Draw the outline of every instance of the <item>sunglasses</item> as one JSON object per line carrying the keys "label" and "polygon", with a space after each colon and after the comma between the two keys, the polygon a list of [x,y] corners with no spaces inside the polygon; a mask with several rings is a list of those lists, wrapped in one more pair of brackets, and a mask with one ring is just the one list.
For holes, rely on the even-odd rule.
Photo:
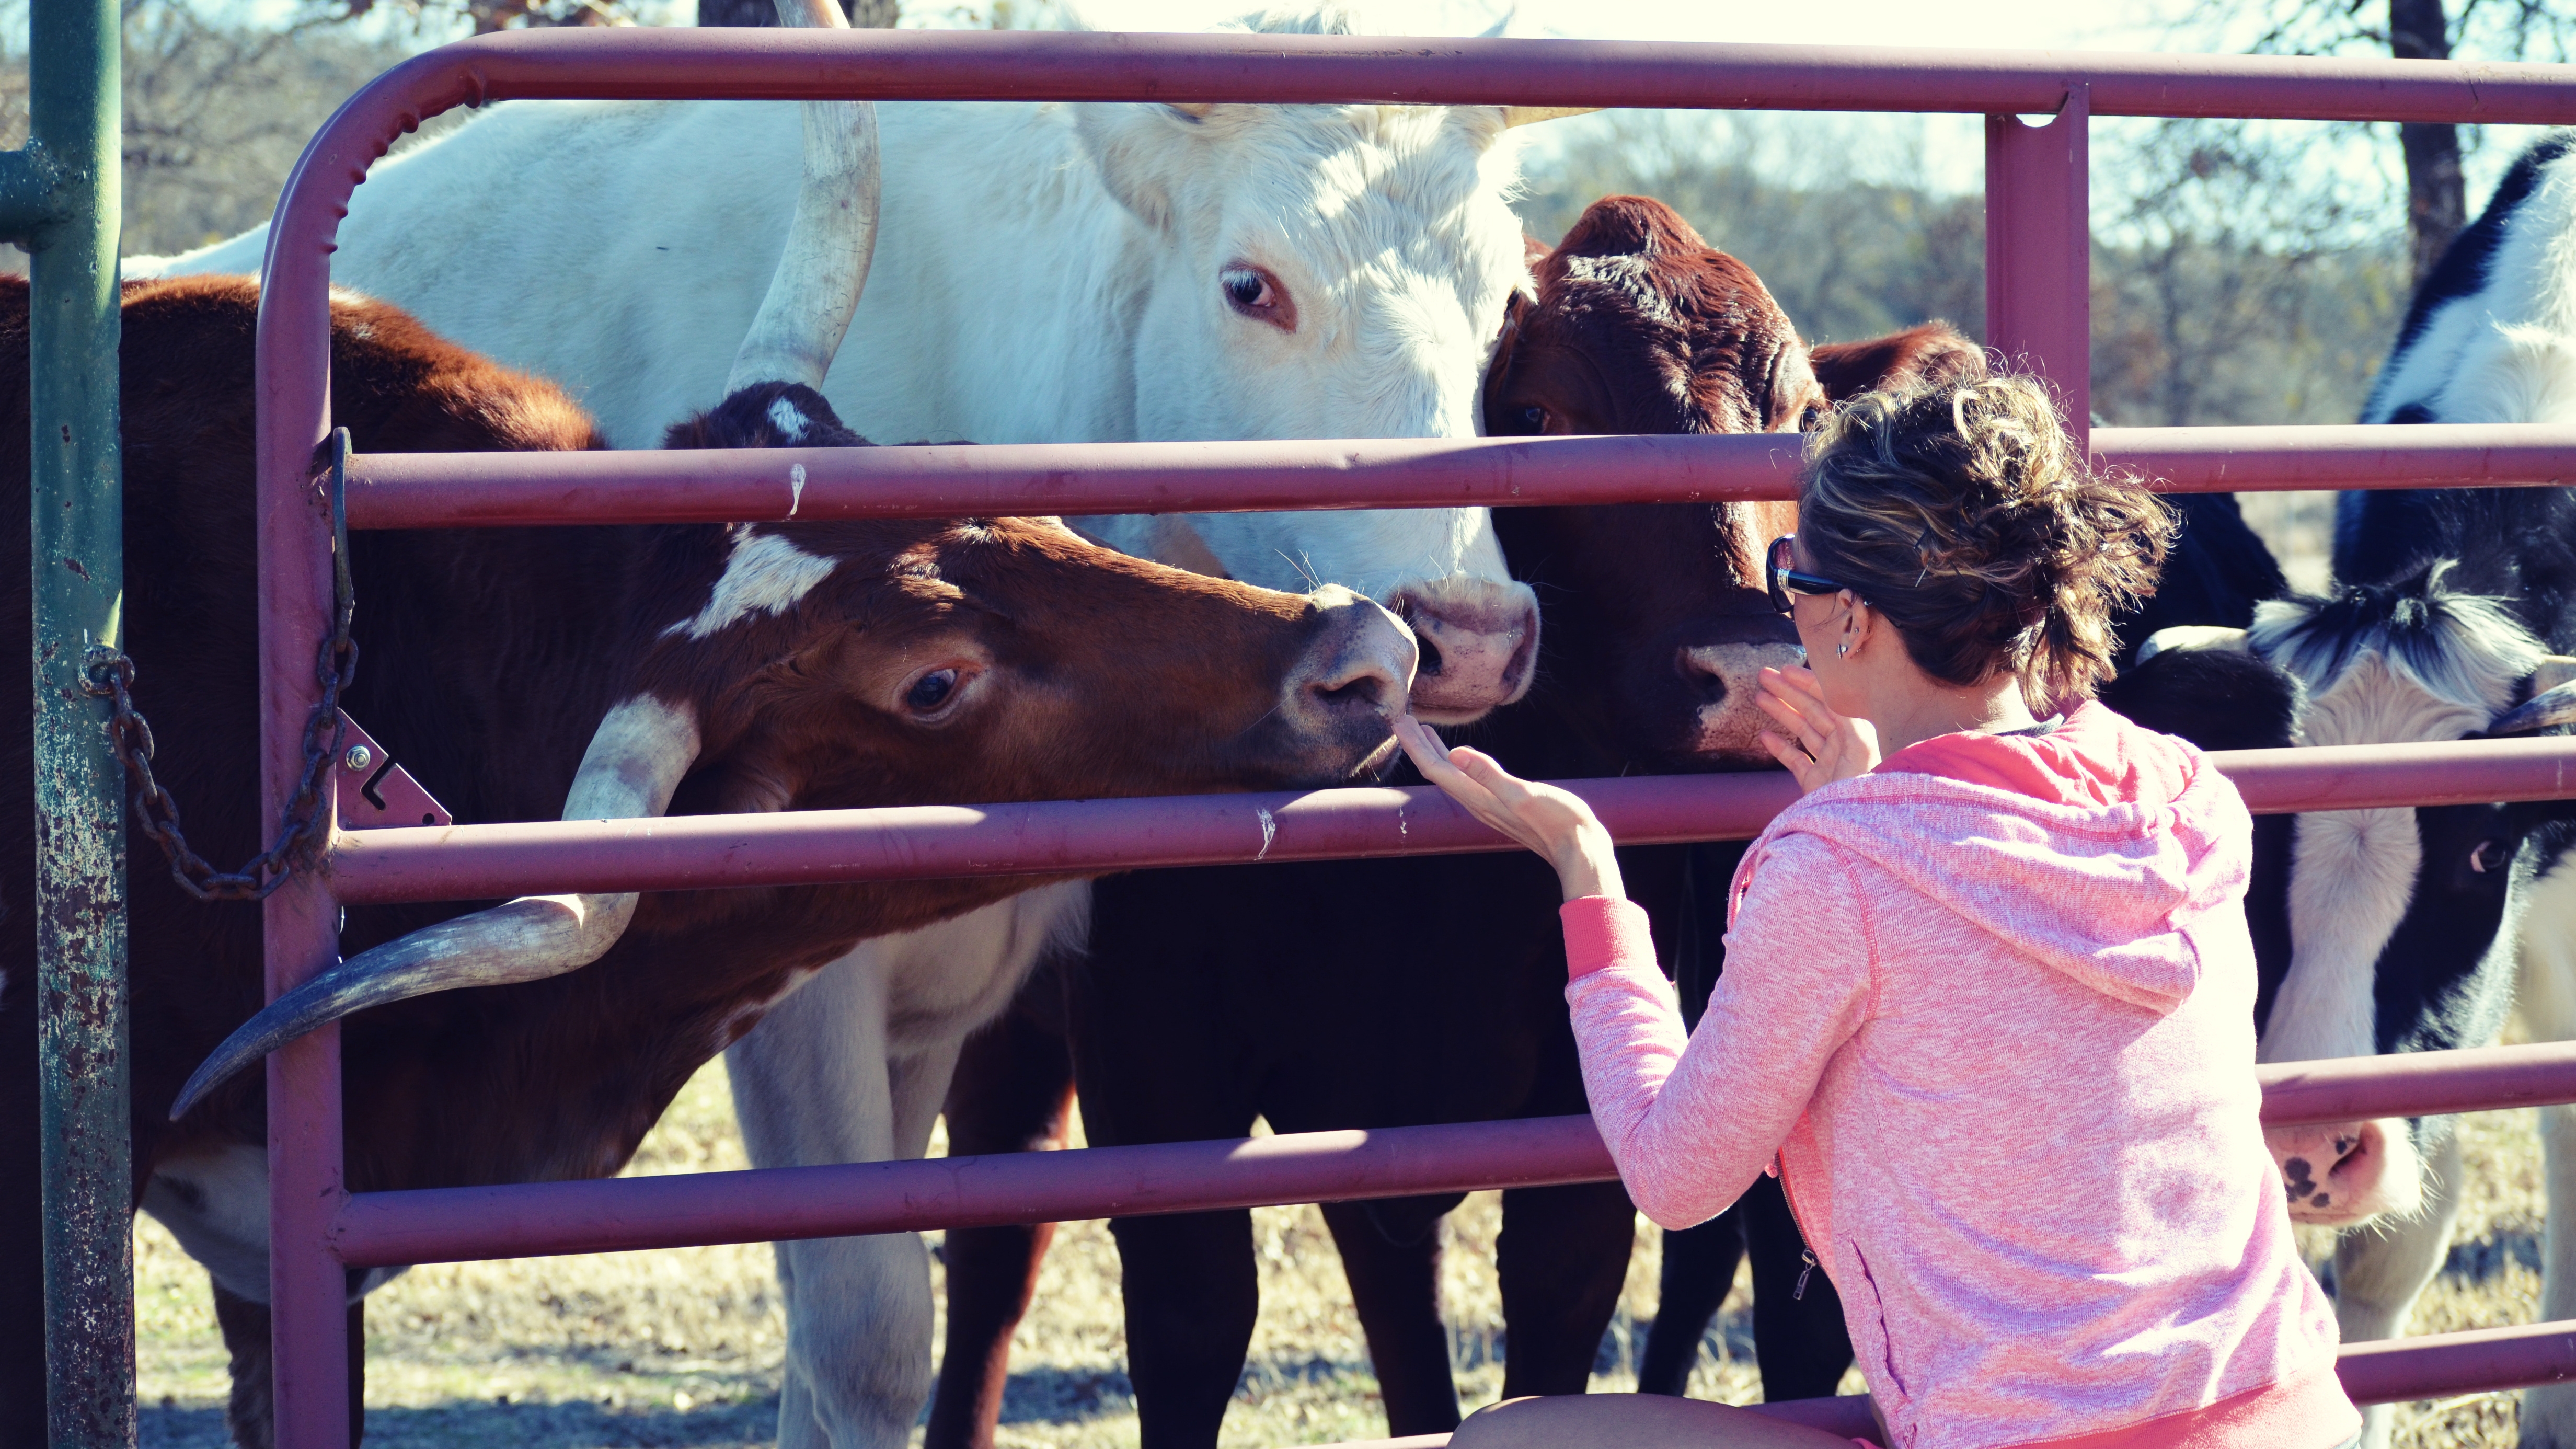
{"label": "sunglasses", "polygon": [[1770,601],[1775,609],[1785,614],[1793,610],[1791,594],[1828,595],[1843,592],[1846,586],[1821,576],[1801,571],[1792,566],[1794,534],[1777,538],[1770,545],[1767,556],[1767,588]]}

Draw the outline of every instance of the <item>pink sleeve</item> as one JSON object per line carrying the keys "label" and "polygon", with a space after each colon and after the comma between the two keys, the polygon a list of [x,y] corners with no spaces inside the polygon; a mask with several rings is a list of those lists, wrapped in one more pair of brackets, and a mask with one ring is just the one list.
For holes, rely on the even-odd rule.
{"label": "pink sleeve", "polygon": [[1628,902],[1586,898],[1564,906],[1571,979],[1567,995],[1592,1114],[1634,1202],[1651,1219],[1671,1229],[1697,1224],[1727,1209],[1767,1166],[1811,1099],[1827,1062],[1866,1018],[1873,991],[1871,934],[1860,892],[1846,861],[1817,837],[1791,832],[1762,847],[1728,936],[1726,965],[1697,1031],[1686,1037],[1677,1008],[1655,962],[1642,910]]}

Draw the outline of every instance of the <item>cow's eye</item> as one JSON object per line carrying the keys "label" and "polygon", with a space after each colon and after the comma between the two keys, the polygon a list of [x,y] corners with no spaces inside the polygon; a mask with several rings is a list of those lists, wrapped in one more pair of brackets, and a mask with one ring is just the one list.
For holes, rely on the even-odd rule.
{"label": "cow's eye", "polygon": [[953,696],[959,680],[959,671],[954,668],[942,668],[923,675],[910,686],[903,699],[907,707],[917,713],[927,715],[937,713]]}
{"label": "cow's eye", "polygon": [[1520,409],[1519,423],[1530,434],[1540,434],[1546,432],[1548,417],[1545,407],[1531,406]]}
{"label": "cow's eye", "polygon": [[2489,839],[2478,843],[2469,853],[2468,864],[2473,872],[2484,873],[2502,864],[2501,849],[2497,842]]}
{"label": "cow's eye", "polygon": [[1272,274],[1259,267],[1237,265],[1226,268],[1221,274],[1221,286],[1229,303],[1238,314],[1293,331],[1295,327],[1295,311],[1285,289]]}

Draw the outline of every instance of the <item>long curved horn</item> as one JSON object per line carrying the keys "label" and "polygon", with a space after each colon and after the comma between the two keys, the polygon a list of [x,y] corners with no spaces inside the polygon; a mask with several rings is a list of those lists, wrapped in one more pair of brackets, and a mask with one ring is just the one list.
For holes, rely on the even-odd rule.
{"label": "long curved horn", "polygon": [[[808,102],[803,104],[803,177],[786,245],[768,292],[738,352],[725,386],[726,395],[758,382],[785,381],[820,388],[861,298],[876,239],[880,192],[880,162],[876,113],[867,102]],[[782,26],[847,30],[848,25],[837,0],[777,0]]]}
{"label": "long curved horn", "polygon": [[2535,671],[2532,680],[2532,688],[2535,696],[2576,680],[2576,657],[2550,655],[2545,656]]}
{"label": "long curved horn", "polygon": [[2576,682],[2568,682],[2540,691],[2523,704],[2494,721],[2485,732],[2488,737],[2495,738],[2535,733],[2542,730],[2576,723]]}
{"label": "long curved horn", "polygon": [[2213,650],[2224,652],[2248,652],[2247,630],[2220,626],[2183,625],[2158,630],[2141,643],[2134,657],[2134,664],[2142,665],[2159,653]]}
{"label": "long curved horn", "polygon": [[[597,959],[615,944],[634,915],[635,893],[526,897],[416,931],[328,968],[282,995],[228,1037],[190,1077],[170,1111],[172,1121],[181,1118],[210,1090],[290,1041],[359,1010],[443,991],[534,980],[573,971]],[[644,694],[619,703],[601,720],[568,793],[564,819],[658,818],[700,750],[698,731],[690,712]]]}
{"label": "long curved horn", "polygon": [[1603,107],[1555,107],[1503,106],[1505,129],[1552,120],[1591,114],[1607,109]]}

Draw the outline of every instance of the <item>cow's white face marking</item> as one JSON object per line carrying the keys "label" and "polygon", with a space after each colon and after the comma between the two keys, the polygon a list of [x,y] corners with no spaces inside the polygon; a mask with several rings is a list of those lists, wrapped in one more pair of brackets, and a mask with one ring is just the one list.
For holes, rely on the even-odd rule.
{"label": "cow's white face marking", "polygon": [[784,538],[738,527],[725,571],[711,591],[707,603],[693,618],[676,623],[664,631],[665,637],[685,632],[690,639],[703,639],[752,614],[783,612],[793,607],[838,567],[836,559],[806,553]]}
{"label": "cow's white face marking", "polygon": [[786,442],[802,443],[805,439],[811,421],[787,398],[782,396],[774,400],[768,412],[768,420]]}

